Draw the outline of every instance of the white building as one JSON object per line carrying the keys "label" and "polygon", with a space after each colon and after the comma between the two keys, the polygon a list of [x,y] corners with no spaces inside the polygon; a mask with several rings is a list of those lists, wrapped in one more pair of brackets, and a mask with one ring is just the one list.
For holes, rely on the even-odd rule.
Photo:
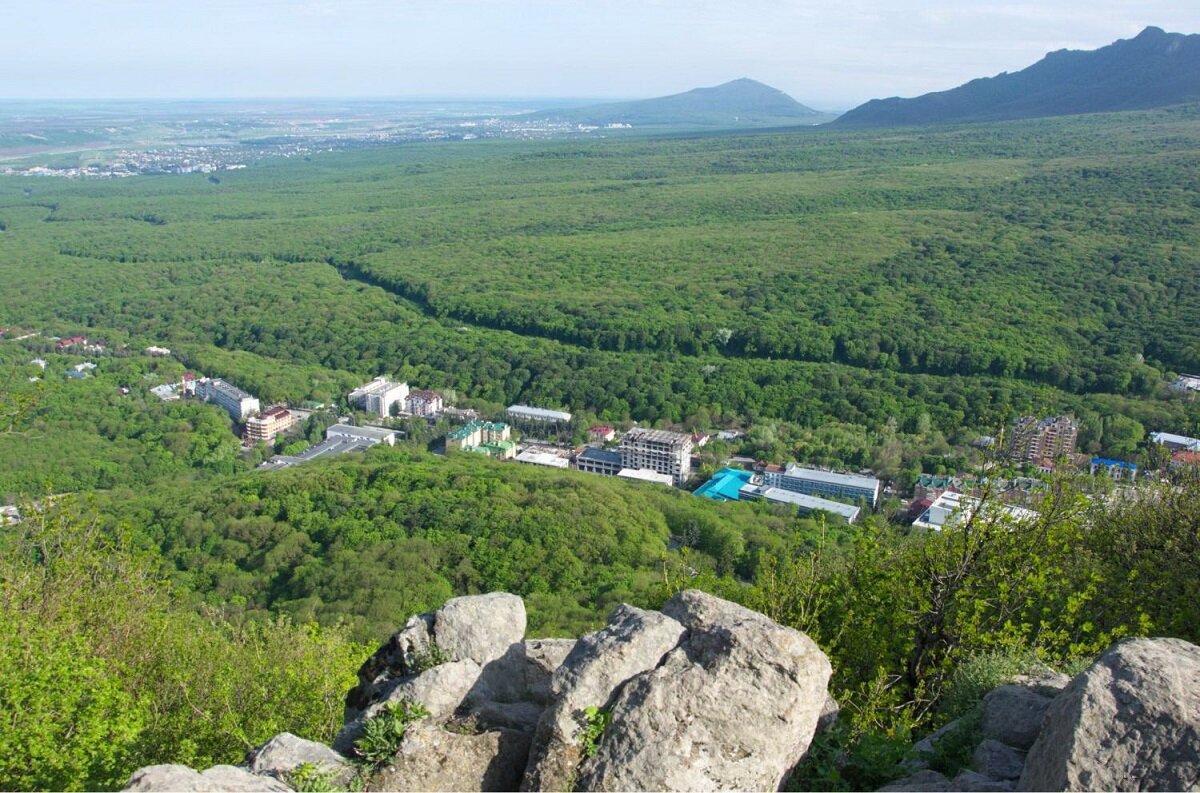
{"label": "white building", "polygon": [[783,471],[765,471],[763,475],[764,484],[769,487],[775,487],[799,493],[822,497],[829,496],[854,500],[865,500],[868,505],[873,508],[877,505],[882,486],[878,478],[859,475],[838,473],[802,467],[794,463],[789,463]]}
{"label": "white building", "polygon": [[[944,528],[961,524],[971,519],[975,512],[979,507],[979,499],[952,491],[946,491],[940,495],[912,525],[914,528],[940,531]],[[1037,518],[1037,513],[1028,509],[995,502],[990,502],[987,508],[989,512],[988,517],[995,515],[1002,515],[1015,521],[1025,521]]]}
{"label": "white building", "polygon": [[353,426],[346,424],[337,424],[329,426],[326,430],[326,440],[335,440],[358,441],[370,444],[383,443],[391,446],[395,445],[396,432],[384,428],[361,426]]}
{"label": "white building", "polygon": [[150,346],[144,349],[144,353],[152,357],[167,357],[171,355],[171,349],[159,346]]}
{"label": "white building", "polygon": [[779,488],[749,483],[739,489],[739,500],[756,500],[761,499],[776,503],[786,504],[796,507],[801,514],[808,514],[814,511],[821,511],[843,518],[848,523],[854,523],[860,515],[861,507]]}
{"label": "white building", "polygon": [[566,424],[572,420],[572,414],[568,412],[552,410],[521,405],[510,405],[506,411],[509,418],[515,422],[534,422]]}
{"label": "white building", "polygon": [[569,458],[558,453],[535,447],[531,447],[517,455],[515,459],[518,462],[539,465],[556,468],[565,469],[569,467],[570,462]]}
{"label": "white building", "polygon": [[690,434],[641,428],[633,428],[623,437],[619,447],[623,468],[635,470],[649,470],[670,476],[675,486],[681,486],[690,478],[693,443]]}
{"label": "white building", "polygon": [[194,392],[197,398],[214,403],[225,409],[237,421],[243,421],[250,416],[260,412],[261,406],[259,400],[246,392],[221,379],[213,378],[202,378],[195,381]]}
{"label": "white building", "polygon": [[367,412],[384,417],[390,417],[393,404],[399,404],[404,408],[404,403],[409,394],[409,387],[407,383],[394,383],[383,377],[377,377],[369,383],[354,390],[349,394],[349,400],[352,405]]}
{"label": "white building", "polygon": [[438,392],[430,390],[415,390],[408,395],[405,401],[405,411],[413,416],[428,417],[433,417],[437,415],[443,410],[444,404],[443,398]]}
{"label": "white building", "polygon": [[1160,432],[1154,432],[1150,434],[1150,438],[1154,443],[1165,446],[1172,451],[1187,451],[1200,452],[1200,439],[1170,433]]}
{"label": "white building", "polygon": [[1173,390],[1184,393],[1193,393],[1200,392],[1200,375],[1195,375],[1181,374],[1169,387]]}
{"label": "white building", "polygon": [[648,469],[642,469],[624,468],[618,472],[617,476],[623,478],[632,480],[649,482],[669,486],[673,485],[675,481],[671,475],[661,473]]}

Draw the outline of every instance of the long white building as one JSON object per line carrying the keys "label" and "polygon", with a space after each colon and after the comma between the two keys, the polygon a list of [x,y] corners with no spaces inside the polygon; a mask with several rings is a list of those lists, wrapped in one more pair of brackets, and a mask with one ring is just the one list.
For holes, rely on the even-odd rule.
{"label": "long white building", "polygon": [[352,405],[367,412],[372,413],[385,418],[391,416],[392,405],[399,404],[403,407],[406,399],[409,394],[409,387],[406,382],[394,383],[383,377],[378,377],[370,382],[350,392],[348,399]]}
{"label": "long white building", "polygon": [[259,400],[246,392],[221,379],[213,378],[203,378],[195,382],[194,392],[197,397],[205,401],[214,403],[225,409],[235,420],[240,422],[257,413],[262,409]]}
{"label": "long white building", "polygon": [[856,501],[860,499],[864,500],[872,509],[876,507],[883,484],[877,478],[852,474],[845,474],[802,467],[794,463],[789,463],[783,471],[765,471],[763,475],[764,484],[768,487],[780,488],[794,492],[821,497],[849,498]]}

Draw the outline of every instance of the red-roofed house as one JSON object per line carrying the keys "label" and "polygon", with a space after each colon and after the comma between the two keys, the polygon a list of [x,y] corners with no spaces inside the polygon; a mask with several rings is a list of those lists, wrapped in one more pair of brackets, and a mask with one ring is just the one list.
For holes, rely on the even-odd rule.
{"label": "red-roofed house", "polygon": [[78,335],[67,338],[60,339],[57,344],[57,349],[60,351],[74,347],[87,345],[88,341],[87,337]]}
{"label": "red-roofed house", "polygon": [[588,431],[589,438],[594,441],[605,442],[612,441],[615,437],[615,430],[612,426],[606,425],[598,425],[590,428]]}

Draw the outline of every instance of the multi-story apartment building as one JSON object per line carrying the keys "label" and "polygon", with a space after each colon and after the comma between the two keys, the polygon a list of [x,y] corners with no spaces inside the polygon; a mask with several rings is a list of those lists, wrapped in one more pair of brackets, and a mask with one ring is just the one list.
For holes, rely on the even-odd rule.
{"label": "multi-story apartment building", "polygon": [[392,406],[398,403],[403,407],[409,394],[409,387],[407,383],[394,383],[383,377],[377,377],[369,383],[354,390],[349,394],[349,400],[352,405],[367,412],[388,418],[391,414]]}
{"label": "multi-story apartment building", "polygon": [[873,509],[877,505],[882,486],[881,481],[874,477],[859,475],[838,473],[802,467],[794,463],[789,463],[784,470],[763,470],[763,485],[808,495],[850,499],[854,501],[863,500]]}
{"label": "multi-story apartment building", "polygon": [[434,390],[418,390],[410,392],[405,401],[406,412],[414,416],[429,417],[435,416],[442,411],[444,404],[442,396]]}
{"label": "multi-story apartment building", "polygon": [[225,409],[237,421],[243,421],[260,411],[261,407],[259,400],[242,390],[223,380],[214,378],[203,378],[195,381],[194,390],[196,397],[208,402],[214,403]]}
{"label": "multi-story apartment building", "polygon": [[510,428],[507,424],[496,422],[473,421],[452,431],[447,435],[446,444],[447,450],[454,449],[461,450],[510,440],[511,432]]}
{"label": "multi-story apartment building", "polygon": [[690,478],[693,443],[690,434],[641,428],[636,428],[629,431],[622,439],[619,447],[622,460],[622,467],[626,469],[646,469],[671,476],[673,483],[680,487]]}
{"label": "multi-story apartment building", "polygon": [[277,435],[292,427],[296,422],[296,416],[284,407],[276,406],[246,420],[244,438],[247,443],[254,444],[261,442],[272,442]]}
{"label": "multi-story apartment building", "polygon": [[1015,457],[1031,462],[1046,460],[1053,461],[1060,457],[1074,455],[1078,433],[1078,426],[1072,416],[1061,416],[1039,419],[1033,416],[1019,418],[1014,427],[1011,447]]}

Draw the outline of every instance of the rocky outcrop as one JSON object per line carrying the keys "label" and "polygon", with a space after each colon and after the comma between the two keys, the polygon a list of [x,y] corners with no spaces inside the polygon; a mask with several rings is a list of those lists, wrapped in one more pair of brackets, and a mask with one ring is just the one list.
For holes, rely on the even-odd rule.
{"label": "rocky outcrop", "polygon": [[1043,730],[1033,744],[1018,785],[1019,790],[1196,790],[1200,785],[1200,647],[1175,639],[1134,639],[1120,642],[1071,682],[1047,710]]}
{"label": "rocky outcrop", "polygon": [[581,638],[550,680],[551,705],[539,721],[522,790],[569,790],[574,786],[583,751],[580,738],[587,727],[587,708],[609,708],[614,692],[633,676],[656,666],[667,653],[677,646],[686,629],[678,622],[663,614],[621,605],[613,612],[606,628]]}
{"label": "rocky outcrop", "polygon": [[596,755],[581,768],[580,785],[585,790],[754,790],[777,789],[810,743],[826,701],[831,668],[827,658],[810,638],[738,605],[692,590],[679,595],[662,609],[687,629],[686,638],[656,667],[634,677],[620,691],[611,710],[611,724],[600,743]]}
{"label": "rocky outcrop", "polygon": [[252,774],[272,777],[286,781],[289,775],[302,766],[309,766],[331,776],[341,784],[348,782],[354,771],[346,757],[323,744],[303,739],[289,733],[284,733],[276,736],[254,752],[247,761],[247,770]]}
{"label": "rocky outcrop", "polygon": [[190,793],[194,791],[208,791],[214,793],[248,793],[262,791],[269,793],[291,791],[291,787],[271,777],[255,775],[242,768],[226,765],[219,765],[200,772],[183,765],[156,765],[140,769],[133,774],[124,789],[128,791],[149,791]]}
{"label": "rocky outcrop", "polygon": [[880,792],[886,791],[890,793],[904,793],[910,791],[948,791],[953,789],[951,780],[939,772],[926,769],[917,772],[907,777],[894,781],[883,787],[879,788]]}
{"label": "rocky outcrop", "polygon": [[529,735],[520,732],[505,730],[473,734],[453,733],[432,722],[422,722],[411,726],[406,732],[393,761],[379,770],[371,779],[371,789],[389,791],[514,791],[520,782],[529,752]]}
{"label": "rocky outcrop", "polygon": [[[951,780],[926,768],[880,790],[947,790],[951,791],[1200,790],[1200,647],[1177,639],[1142,639],[1121,641],[1072,681],[1057,672],[1018,678],[989,692],[983,699],[979,730],[983,740],[975,747],[970,769],[964,769]],[[941,739],[967,728],[961,720],[952,722],[914,746],[907,770],[927,765]]]}
{"label": "rocky outcrop", "polygon": [[[818,723],[828,726],[837,719],[838,705],[828,694],[829,661],[810,639],[755,612],[698,591],[678,595],[659,612],[619,605],[603,628],[578,640],[524,640],[525,614],[521,599],[503,593],[455,599],[435,612],[412,617],[360,668],[356,685],[347,695],[344,725],[331,748],[283,733],[252,754],[243,768],[222,766],[199,773],[183,766],[158,766],[140,770],[130,781],[131,790],[286,790],[300,765],[320,769],[343,786],[355,775],[371,789],[412,790],[739,789],[776,789],[808,747]],[[371,767],[356,759],[356,746],[371,720],[398,704],[420,705],[423,716],[407,725],[381,753],[375,740]]]}
{"label": "rocky outcrop", "polygon": [[988,693],[983,699],[981,728],[984,737],[1023,750],[1029,750],[1040,732],[1044,715],[1051,702],[1050,698],[1025,685],[1011,684],[1001,686]]}

